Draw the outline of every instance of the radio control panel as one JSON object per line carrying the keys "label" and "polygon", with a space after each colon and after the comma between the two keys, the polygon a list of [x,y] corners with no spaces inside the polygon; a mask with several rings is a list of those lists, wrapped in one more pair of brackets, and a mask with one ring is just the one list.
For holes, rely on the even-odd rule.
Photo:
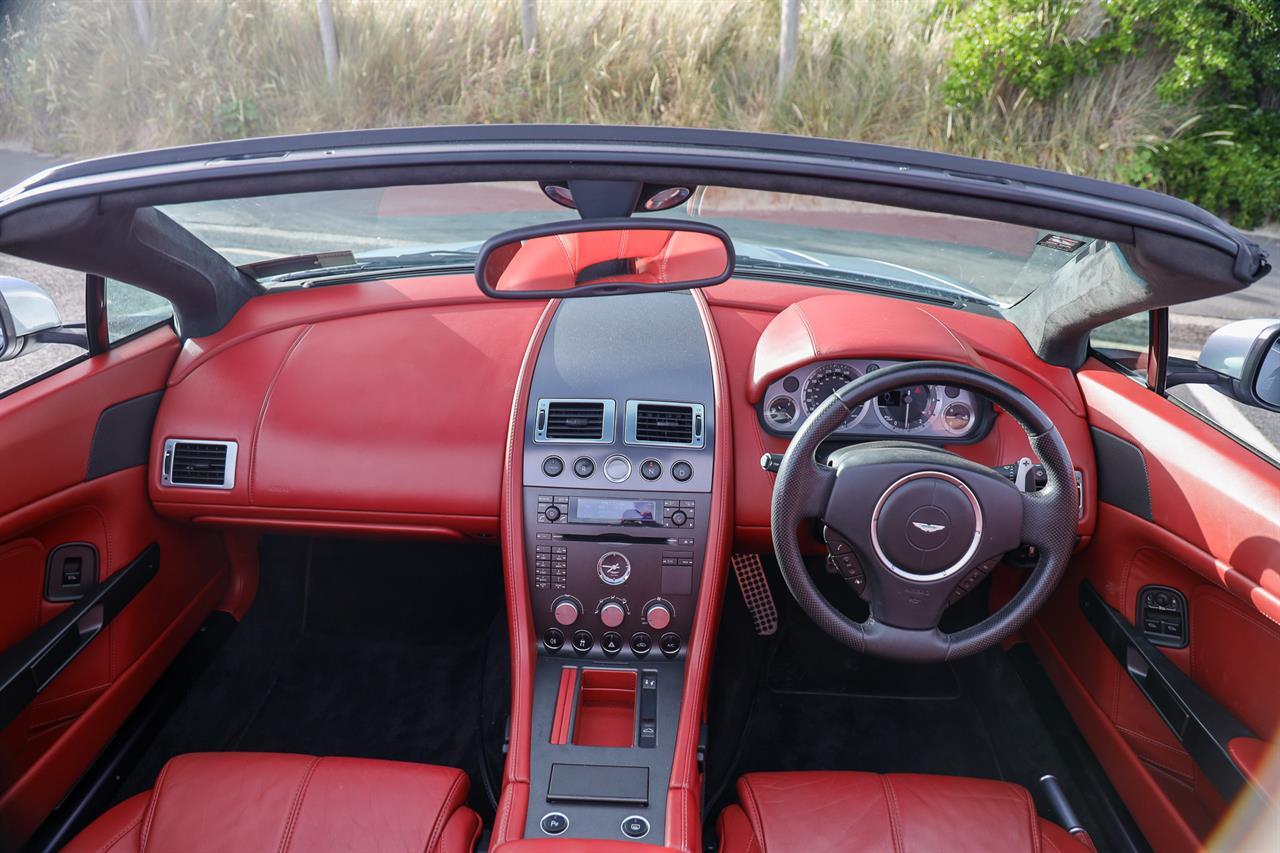
{"label": "radio control panel", "polygon": [[638,660],[682,657],[692,623],[705,548],[705,520],[709,512],[709,495],[688,493],[665,495],[643,492],[525,488],[525,528],[529,586],[541,654],[579,659]]}

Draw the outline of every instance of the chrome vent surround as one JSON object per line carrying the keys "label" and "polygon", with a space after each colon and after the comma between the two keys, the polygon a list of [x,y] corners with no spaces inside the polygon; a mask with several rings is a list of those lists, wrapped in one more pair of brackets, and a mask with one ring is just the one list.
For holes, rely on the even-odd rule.
{"label": "chrome vent surround", "polygon": [[627,400],[625,416],[625,443],[635,445],[671,446],[698,449],[704,447],[704,407],[700,404],[659,401]]}
{"label": "chrome vent surround", "polygon": [[615,404],[613,400],[603,399],[583,399],[545,398],[539,400],[535,424],[535,442],[606,444],[614,441]]}
{"label": "chrome vent surround", "polygon": [[161,481],[163,486],[217,489],[233,489],[234,483],[237,449],[237,442],[196,439],[169,439],[165,441]]}

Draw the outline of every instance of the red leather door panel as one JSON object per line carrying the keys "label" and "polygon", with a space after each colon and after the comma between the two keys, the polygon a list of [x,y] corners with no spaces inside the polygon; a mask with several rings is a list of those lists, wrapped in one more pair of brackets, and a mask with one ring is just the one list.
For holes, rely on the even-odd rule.
{"label": "red leather door panel", "polygon": [[90,451],[101,412],[110,406],[163,388],[180,347],[171,330],[162,329],[75,365],[0,400],[0,457],[5,460],[5,488],[0,491],[0,649],[7,649],[70,606],[44,600],[45,565],[50,550],[66,542],[88,542],[98,551],[100,580],[125,567],[152,542],[160,543],[160,572],[20,716],[0,732],[0,850],[19,847],[81,775],[188,638],[225,594],[228,575],[226,554],[220,539],[206,532],[193,533],[155,515],[148,500],[146,466],[138,466],[86,480]]}
{"label": "red leather door panel", "polygon": [[1163,650],[1173,662],[1262,739],[1272,740],[1280,723],[1280,476],[1276,469],[1186,411],[1107,366],[1092,360],[1078,375],[1091,424],[1139,447],[1150,484],[1151,520],[1100,501],[1092,544],[1078,555],[1060,589],[1028,633],[1068,705],[1149,840],[1157,850],[1195,850],[1225,815],[1226,806],[1191,758],[1084,619],[1076,600],[1080,582],[1088,580],[1110,605],[1136,624],[1138,591],[1149,583],[1172,587],[1186,595],[1189,613],[1188,647]]}

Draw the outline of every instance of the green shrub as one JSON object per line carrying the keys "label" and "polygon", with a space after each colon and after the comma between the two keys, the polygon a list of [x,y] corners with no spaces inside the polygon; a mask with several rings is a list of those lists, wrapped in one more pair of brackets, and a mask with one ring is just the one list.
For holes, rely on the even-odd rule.
{"label": "green shrub", "polygon": [[1137,185],[1171,192],[1227,217],[1241,227],[1254,227],[1280,214],[1280,111],[1228,106],[1211,110],[1196,122],[1195,128],[1214,127],[1218,130],[1192,131],[1137,152],[1125,177]]}
{"label": "green shrub", "polygon": [[956,40],[944,89],[950,107],[966,110],[992,96],[1015,102],[1027,97],[1043,101],[1057,97],[1073,80],[1097,74],[1103,67],[1138,53],[1159,53],[1168,66],[1156,88],[1164,102],[1197,108],[1196,121],[1165,129],[1164,138],[1134,147],[1129,162],[1118,175],[1141,185],[1184,197],[1248,227],[1280,216],[1280,27],[1280,0],[974,0],[955,11]]}

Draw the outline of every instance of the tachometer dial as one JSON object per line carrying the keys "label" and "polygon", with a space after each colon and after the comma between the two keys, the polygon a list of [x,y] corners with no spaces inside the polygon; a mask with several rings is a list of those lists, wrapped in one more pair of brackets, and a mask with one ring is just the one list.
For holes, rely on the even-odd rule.
{"label": "tachometer dial", "polygon": [[933,415],[936,407],[936,395],[931,387],[924,385],[915,385],[887,392],[877,398],[877,409],[882,421],[891,429],[902,431],[913,431],[923,428]]}
{"label": "tachometer dial", "polygon": [[775,398],[769,403],[767,412],[770,422],[778,426],[785,426],[790,424],[795,420],[797,413],[796,402],[789,397],[780,396]]}
{"label": "tachometer dial", "polygon": [[[811,413],[823,404],[832,394],[858,377],[858,370],[847,364],[832,364],[820,367],[809,376],[804,385],[804,405],[807,413]],[[865,412],[868,405],[864,404],[851,414],[844,422],[843,427],[853,426]]]}

